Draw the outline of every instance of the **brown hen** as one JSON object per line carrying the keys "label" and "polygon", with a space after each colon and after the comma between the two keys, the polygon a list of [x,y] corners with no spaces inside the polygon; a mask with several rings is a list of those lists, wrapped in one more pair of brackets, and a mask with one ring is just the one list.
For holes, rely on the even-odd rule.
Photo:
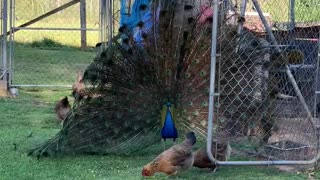
{"label": "brown hen", "polygon": [[67,95],[66,97],[65,97],[57,102],[55,108],[55,112],[58,118],[59,122],[63,121],[66,117],[71,108],[70,104],[69,103]]}
{"label": "brown hen", "polygon": [[153,176],[156,172],[160,172],[164,173],[168,175],[175,175],[177,174],[179,170],[185,170],[191,167],[193,163],[194,159],[194,157],[192,153],[192,147],[196,142],[196,138],[194,132],[188,132],[186,135],[186,139],[180,144],[175,145],[170,148],[162,153],[158,156],[151,162],[144,166],[142,173],[143,176]]}
{"label": "brown hen", "polygon": [[[213,172],[216,170],[216,164],[211,162],[207,154],[207,146],[205,146],[193,153],[194,155],[194,161],[193,165],[194,167],[203,168],[211,168]],[[212,142],[212,153],[215,159],[219,161],[226,161],[228,152],[228,144],[226,143],[222,143]]]}

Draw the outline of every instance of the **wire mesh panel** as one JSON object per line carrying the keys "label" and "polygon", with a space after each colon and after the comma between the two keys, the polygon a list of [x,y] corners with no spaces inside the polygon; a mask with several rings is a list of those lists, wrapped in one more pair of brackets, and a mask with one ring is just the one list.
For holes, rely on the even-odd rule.
{"label": "wire mesh panel", "polygon": [[[76,82],[80,82],[81,78],[77,77],[78,71],[83,71],[93,61],[97,54],[96,46],[101,40],[102,31],[106,31],[107,27],[102,25],[101,20],[101,9],[99,0],[59,0],[55,1],[49,0],[38,1],[32,0],[7,0],[8,4],[8,35],[8,65],[10,68],[9,84],[11,97],[18,97],[12,100],[22,106],[16,107],[23,112],[24,116],[23,120],[30,118],[31,124],[35,124],[39,127],[49,127],[53,132],[57,131],[61,128],[59,124],[64,117],[59,115],[57,105],[63,100],[67,110],[74,101],[70,86]],[[84,32],[86,36],[86,46],[83,50],[83,33]],[[113,3],[115,12],[118,7],[118,0]],[[85,3],[85,13],[82,11]],[[2,72],[0,68],[0,77]]]}
{"label": "wire mesh panel", "polygon": [[257,157],[261,160],[310,160],[316,157],[318,147],[317,128],[320,121],[315,117],[316,113],[316,89],[318,61],[317,53],[319,46],[319,29],[320,15],[316,10],[319,5],[312,1],[305,1],[309,6],[297,1],[247,1],[233,1],[234,9],[220,5],[217,50],[217,66],[216,70],[217,84],[215,91],[220,94],[215,99],[215,113],[213,138],[217,141],[223,143],[230,143],[232,150],[231,159],[236,159],[244,155],[249,155],[249,160],[253,160]]}
{"label": "wire mesh panel", "polygon": [[[219,11],[218,32],[217,50],[217,67],[214,72],[216,77],[214,119],[214,129],[209,128],[209,132],[213,131],[216,147],[222,147],[223,150],[213,148],[216,159],[225,160],[229,158],[216,156],[228,156],[227,143],[232,147],[231,160],[243,159],[250,160],[280,160],[293,161],[313,160],[317,155],[318,149],[317,127],[319,122],[316,116],[316,89],[318,62],[317,56],[319,31],[316,31],[317,27],[311,27],[310,22],[315,22],[313,11],[309,11],[311,18],[302,19],[303,6],[292,1],[259,1],[255,0],[231,1],[219,1],[217,9],[211,9],[211,1],[187,1],[171,2],[167,5],[171,8],[169,16],[176,23],[180,33],[185,27],[179,24],[193,24],[182,33],[168,38],[164,27],[158,37],[156,28],[152,38],[148,39],[143,23],[135,22],[138,34],[145,38],[146,45],[153,51],[141,51],[139,38],[126,36],[127,27],[122,27],[122,33],[113,42],[115,49],[110,48],[101,53],[87,69],[86,75],[88,81],[99,86],[94,86],[97,96],[83,100],[83,106],[68,116],[59,135],[64,138],[48,140],[48,144],[34,150],[35,154],[57,153],[74,152],[115,152],[119,149],[126,154],[146,147],[138,145],[131,149],[126,146],[131,144],[125,142],[143,141],[149,130],[140,130],[146,124],[140,113],[146,118],[152,117],[156,125],[152,127],[160,128],[155,113],[161,114],[158,104],[147,112],[142,108],[135,108],[140,101],[147,101],[144,107],[149,107],[147,103],[151,103],[143,92],[149,87],[153,89],[147,93],[152,100],[159,99],[159,105],[172,97],[177,103],[181,128],[196,131],[199,136],[207,134],[204,130],[207,126],[207,106],[209,79],[209,71],[210,34],[216,32],[207,26],[215,20],[212,15]],[[14,81],[21,83],[40,84],[50,83],[63,84],[73,80],[76,69],[84,68],[95,54],[86,52],[69,55],[69,50],[73,48],[73,33],[77,33],[79,39],[79,31],[69,29],[66,44],[59,43],[59,37],[63,34],[55,32],[68,16],[66,9],[61,15],[51,16],[52,25],[44,34],[38,33],[36,23],[27,29],[22,27],[14,36],[16,42],[23,37],[31,38],[29,45],[38,49],[25,47],[25,42],[16,43],[15,52],[16,56],[15,71],[24,73],[21,75],[15,74]],[[169,92],[156,91],[164,87],[161,81],[154,81],[163,75],[157,72],[164,72],[165,82],[175,87],[175,81],[184,78],[177,91],[165,90]],[[176,26],[163,19],[162,24],[153,19],[153,27]],[[151,1],[156,3],[152,12],[156,13],[164,1]],[[149,53],[154,64],[142,66],[149,57],[144,53]],[[155,42],[162,37],[164,52]],[[149,131],[152,134],[150,144],[156,141],[156,131]],[[61,60],[54,63],[49,59],[54,56],[61,56]],[[112,132],[115,139],[107,139],[107,132]],[[76,29],[71,18],[67,27]],[[127,140],[136,132],[142,136],[133,136],[135,141]],[[51,49],[42,49],[47,44],[53,45]],[[121,123],[134,118],[137,120],[129,123]],[[99,23],[104,24],[108,18],[104,17]],[[115,110],[125,111],[126,117]],[[145,6],[140,6],[137,12],[143,11]],[[308,27],[299,26],[308,21]],[[195,7],[196,12],[186,11]],[[166,11],[158,16],[166,17]],[[27,35],[19,32],[34,32]],[[174,65],[167,65],[178,59]],[[171,49],[169,45],[179,45]],[[103,93],[112,99],[103,97]],[[56,48],[63,51],[55,52]],[[177,53],[182,59],[176,58]],[[162,85],[159,89],[155,84]],[[37,37],[31,36],[37,32]],[[186,47],[183,43],[190,43]],[[119,136],[119,132],[126,134]],[[36,38],[42,39],[39,43]],[[43,54],[38,56],[35,52]],[[77,17],[74,21],[78,24]],[[148,79],[146,73],[150,73]],[[120,141],[116,138],[124,138]],[[164,101],[162,96],[166,96]]]}
{"label": "wire mesh panel", "polygon": [[[13,78],[13,86],[48,86],[71,85],[74,81],[76,77],[77,71],[83,71],[96,55],[95,45],[100,41],[100,10],[99,1],[86,0],[81,2],[85,2],[85,6],[86,12],[82,15],[80,11],[80,1],[62,0],[57,1],[11,1],[12,4],[11,9],[13,11],[11,20],[13,33],[12,38],[14,42],[13,50],[11,55],[14,60],[12,69],[14,69]],[[60,57],[58,62],[53,60],[53,56]],[[83,42],[85,42],[85,46],[83,49]],[[85,19],[80,20],[84,15]],[[83,37],[83,31],[85,36]]]}

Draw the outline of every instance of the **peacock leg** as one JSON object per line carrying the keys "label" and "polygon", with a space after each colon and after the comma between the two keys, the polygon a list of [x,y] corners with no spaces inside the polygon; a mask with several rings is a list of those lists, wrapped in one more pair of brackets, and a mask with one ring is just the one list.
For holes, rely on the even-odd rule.
{"label": "peacock leg", "polygon": [[176,139],[174,138],[173,140],[173,144],[176,145]]}
{"label": "peacock leg", "polygon": [[163,143],[164,151],[166,150],[166,139],[163,139]]}

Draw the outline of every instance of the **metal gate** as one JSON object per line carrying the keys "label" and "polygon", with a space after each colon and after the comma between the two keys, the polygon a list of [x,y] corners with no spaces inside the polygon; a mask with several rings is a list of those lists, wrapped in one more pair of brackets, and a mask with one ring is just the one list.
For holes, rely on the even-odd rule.
{"label": "metal gate", "polygon": [[[26,1],[4,0],[8,5],[8,41],[8,66],[10,70],[9,77],[9,86],[20,87],[69,87],[74,81],[78,71],[83,71],[89,65],[96,55],[96,51],[95,44],[99,42],[105,42],[108,35],[112,36],[111,32],[114,31],[112,19],[107,22],[108,17],[115,15],[110,13],[117,4],[112,1],[102,0],[98,1],[88,0],[73,0],[43,1]],[[111,28],[113,31],[107,31]]]}
{"label": "metal gate", "polygon": [[[221,9],[216,0],[213,4],[213,33],[212,42],[212,62],[210,101],[208,124],[207,152],[211,160],[219,165],[273,165],[314,164],[320,158],[318,130],[319,126],[317,98],[316,94],[317,90],[319,54],[319,29],[320,19],[313,19],[317,13],[309,10],[305,12],[305,5],[299,4],[293,0],[287,1],[273,1],[243,0],[236,5],[227,6]],[[231,145],[232,150],[231,158],[248,157],[247,161],[220,161],[227,158],[218,157],[221,151],[219,143]],[[232,25],[226,25],[231,13],[240,16],[235,23],[239,23],[238,28],[232,30]],[[236,1],[227,1],[229,5],[238,3]],[[212,88],[217,81],[216,89]],[[220,95],[216,97],[212,97],[216,93]],[[218,14],[217,8],[222,10]],[[258,161],[254,158],[263,159]],[[278,10],[278,14],[273,12]]]}

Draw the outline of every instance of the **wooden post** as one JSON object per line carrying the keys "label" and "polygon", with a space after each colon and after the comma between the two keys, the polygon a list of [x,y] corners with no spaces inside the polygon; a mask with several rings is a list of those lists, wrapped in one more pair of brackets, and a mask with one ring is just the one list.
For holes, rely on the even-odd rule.
{"label": "wooden post", "polygon": [[8,93],[8,85],[6,80],[0,80],[0,97],[7,97],[8,96],[7,91]]}
{"label": "wooden post", "polygon": [[85,50],[87,48],[87,44],[86,27],[86,0],[80,0],[80,16],[81,32],[81,50]]}

